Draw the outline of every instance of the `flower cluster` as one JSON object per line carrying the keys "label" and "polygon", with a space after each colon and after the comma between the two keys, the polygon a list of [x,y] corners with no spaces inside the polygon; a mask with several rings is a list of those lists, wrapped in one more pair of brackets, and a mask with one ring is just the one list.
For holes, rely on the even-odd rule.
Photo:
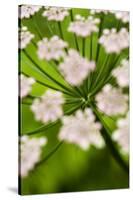
{"label": "flower cluster", "polygon": [[120,20],[124,23],[128,23],[129,21],[129,12],[125,11],[112,11],[111,13],[115,14],[115,17]]}
{"label": "flower cluster", "polygon": [[128,115],[124,118],[118,120],[117,125],[118,129],[114,131],[113,135],[112,136],[113,140],[117,142],[120,145],[122,153],[128,153],[129,151],[129,113],[126,114]]}
{"label": "flower cluster", "polygon": [[101,124],[97,122],[95,122],[95,117],[91,109],[87,108],[84,111],[78,110],[75,115],[76,116],[70,115],[72,116],[64,116],[62,119],[63,126],[62,127],[59,134],[59,138],[60,140],[64,140],[70,143],[73,143],[79,145],[83,150],[87,150],[90,146],[91,145],[93,145],[98,148],[102,148],[104,146],[104,142],[100,134]]}
{"label": "flower cluster", "polygon": [[34,79],[30,77],[30,78],[27,77],[22,74],[20,76],[20,97],[23,98],[27,96],[30,92],[32,90],[32,86],[35,82],[35,80]]}
{"label": "flower cluster", "polygon": [[41,150],[42,146],[46,145],[47,141],[48,140],[44,137],[40,138],[31,138],[28,136],[21,136],[20,141],[20,164],[21,162],[20,169],[20,174],[22,177],[26,177],[28,175],[29,171],[30,171],[34,168],[36,164],[40,159],[41,154]]}
{"label": "flower cluster", "polygon": [[117,82],[120,87],[125,87],[129,86],[129,61],[124,59],[125,60],[122,60],[121,64],[117,68],[112,71],[112,75],[116,78]]}
{"label": "flower cluster", "polygon": [[103,35],[100,37],[99,42],[104,47],[106,52],[110,54],[111,53],[119,53],[124,49],[129,47],[129,34],[126,28],[121,28],[119,32],[114,28],[110,30],[109,29],[105,29],[103,32]]}
{"label": "flower cluster", "polygon": [[19,31],[19,48],[22,49],[26,48],[27,46],[34,37],[34,35],[28,31],[27,27],[23,26]]}
{"label": "flower cluster", "polygon": [[49,61],[49,60],[53,59],[58,60],[66,55],[65,54],[64,47],[65,49],[68,45],[67,42],[64,41],[57,36],[55,34],[53,37],[49,39],[47,38],[43,38],[43,40],[39,41],[38,44],[38,49],[37,53],[40,59],[45,59]]}
{"label": "flower cluster", "polygon": [[51,20],[58,21],[63,21],[65,17],[69,15],[69,8],[57,7],[45,7],[45,10],[42,15],[45,17],[47,17],[47,18],[50,22]]}
{"label": "flower cluster", "polygon": [[42,6],[37,6],[33,5],[35,6],[29,5],[22,5],[21,8],[20,13],[20,17],[21,19],[25,18],[29,18],[41,9]]}
{"label": "flower cluster", "polygon": [[76,21],[71,22],[68,28],[68,31],[75,33],[78,36],[85,37],[89,36],[94,32],[98,32],[98,29],[97,24],[101,23],[100,22],[100,19],[99,18],[95,18],[92,16],[90,16],[86,19],[83,17],[79,15],[76,15],[75,20]]}
{"label": "flower cluster", "polygon": [[102,13],[107,14],[111,11],[107,10],[95,9],[91,9],[90,12],[90,14],[99,14]]}
{"label": "flower cluster", "polygon": [[34,113],[35,115],[35,119],[43,122],[44,123],[56,121],[57,119],[62,117],[63,113],[62,104],[64,103],[64,99],[62,93],[60,92],[55,92],[51,90],[47,90],[44,94],[40,99],[36,99],[34,100],[32,106],[31,104],[31,109]]}
{"label": "flower cluster", "polygon": [[103,87],[102,91],[99,92],[96,96],[97,108],[98,106],[99,110],[106,114],[110,116],[114,115],[123,114],[127,111],[128,107],[128,102],[127,104],[128,98],[128,96],[127,95],[122,93],[121,89],[112,87],[112,85],[108,84]]}
{"label": "flower cluster", "polygon": [[59,66],[59,68],[61,72],[65,78],[71,85],[75,86],[80,85],[87,76],[93,69],[94,71],[95,66],[95,62],[93,61],[89,61],[86,59],[80,56],[78,52],[77,51],[73,49],[69,49],[68,51],[68,55],[65,56],[64,61]]}

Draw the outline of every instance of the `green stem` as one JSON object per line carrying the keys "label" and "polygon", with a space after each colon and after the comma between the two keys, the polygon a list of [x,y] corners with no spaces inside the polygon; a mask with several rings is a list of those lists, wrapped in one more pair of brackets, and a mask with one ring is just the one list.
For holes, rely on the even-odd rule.
{"label": "green stem", "polygon": [[55,79],[40,67],[30,56],[24,49],[23,51],[25,54],[31,61],[38,69],[42,74],[44,74],[51,80],[62,88],[65,89],[70,96],[76,96],[72,93],[74,92],[72,91],[68,88]]}
{"label": "green stem", "polygon": [[63,34],[62,27],[61,26],[61,22],[60,21],[56,22],[58,23],[59,33],[60,31],[60,36],[63,40],[64,39]]}
{"label": "green stem", "polygon": [[116,147],[110,136],[110,133],[108,133],[109,131],[106,124],[105,123],[97,109],[91,104],[91,106],[99,121],[102,123],[103,127],[101,131],[101,133],[104,139],[106,144],[107,144],[107,146],[109,149],[112,155],[119,165],[123,168],[126,173],[129,173],[129,168],[128,164],[124,161]]}
{"label": "green stem", "polygon": [[83,57],[85,57],[85,47],[86,49],[85,44],[85,38],[83,36],[82,42],[83,40],[82,52]]}

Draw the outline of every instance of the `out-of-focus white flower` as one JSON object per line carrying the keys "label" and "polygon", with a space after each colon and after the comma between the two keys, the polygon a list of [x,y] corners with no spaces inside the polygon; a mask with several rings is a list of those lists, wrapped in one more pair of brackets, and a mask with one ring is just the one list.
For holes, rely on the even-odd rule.
{"label": "out-of-focus white flower", "polygon": [[119,53],[124,49],[129,47],[129,34],[126,28],[121,28],[119,32],[118,33],[114,27],[113,29],[109,30],[110,29],[106,29],[103,31],[103,35],[100,37],[99,42],[104,47],[106,52],[110,54],[111,53]]}
{"label": "out-of-focus white flower", "polygon": [[31,109],[34,113],[35,115],[35,119],[43,122],[44,123],[56,121],[58,118],[62,117],[63,113],[62,104],[64,103],[64,99],[62,93],[60,92],[56,92],[51,90],[47,90],[43,96],[42,95],[41,99],[35,99],[32,104]]}
{"label": "out-of-focus white flower", "polygon": [[64,47],[65,49],[68,45],[67,42],[64,41],[57,36],[56,35],[54,36],[53,37],[49,39],[47,38],[43,38],[43,40],[39,41],[38,44],[38,50],[37,52],[40,59],[52,60],[51,59],[59,60],[60,58],[65,56],[65,54]]}
{"label": "out-of-focus white flower", "polygon": [[95,117],[91,109],[86,108],[84,111],[78,110],[75,115],[76,116],[70,115],[72,116],[64,116],[62,119],[63,126],[62,127],[58,136],[60,140],[62,140],[79,145],[83,150],[87,150],[90,146],[91,145],[93,145],[98,148],[102,148],[104,146],[104,142],[100,134],[101,124],[97,122],[95,122]]}
{"label": "out-of-focus white flower", "polygon": [[30,170],[34,169],[34,168],[36,164],[40,159],[41,154],[41,150],[42,146],[46,145],[47,141],[48,140],[44,137],[38,138],[31,138],[28,136],[21,136],[20,141],[20,174],[22,177],[26,177],[28,174]]}
{"label": "out-of-focus white flower", "polygon": [[98,32],[98,29],[97,24],[101,23],[100,22],[100,19],[99,18],[95,18],[92,16],[90,16],[86,19],[83,17],[79,15],[76,15],[75,20],[74,22],[71,22],[68,28],[68,31],[75,33],[78,36],[85,37],[89,36],[94,32]]}
{"label": "out-of-focus white flower", "polygon": [[117,88],[113,88],[110,84],[106,84],[108,85],[105,85],[101,92],[99,92],[96,96],[97,108],[98,106],[99,110],[106,114],[110,116],[114,115],[123,114],[127,111],[128,107],[128,102],[127,104],[128,98],[128,96],[122,93],[121,89]]}
{"label": "out-of-focus white flower", "polygon": [[78,52],[76,50],[70,49],[69,48],[68,55],[64,58],[64,62],[62,62],[59,66],[59,68],[61,72],[67,81],[71,84],[75,86],[78,85],[80,85],[87,76],[93,69],[94,71],[95,66],[95,62],[93,61],[89,61],[86,59],[80,56]]}
{"label": "out-of-focus white flower", "polygon": [[130,12],[124,11],[111,11],[111,13],[113,13],[117,19],[119,19],[124,23],[128,23],[130,18],[129,13]]}
{"label": "out-of-focus white flower", "polygon": [[45,17],[47,17],[47,18],[50,22],[51,20],[58,21],[63,21],[65,17],[69,15],[69,10],[68,12],[69,8],[57,7],[45,7],[46,10],[44,11],[42,15]]}
{"label": "out-of-focus white flower", "polygon": [[34,35],[28,31],[27,27],[23,26],[19,31],[19,48],[22,49],[26,48],[27,46],[34,37]]}
{"label": "out-of-focus white flower", "polygon": [[32,90],[32,86],[35,82],[35,80],[34,79],[30,77],[30,78],[27,77],[22,74],[20,76],[20,97],[23,98],[27,96],[30,92]]}
{"label": "out-of-focus white flower", "polygon": [[117,82],[119,85],[119,86],[123,87],[127,87],[129,84],[129,61],[124,59],[125,60],[122,60],[121,64],[119,65],[121,66],[119,66],[112,71],[112,75],[116,78]]}
{"label": "out-of-focus white flower", "polygon": [[22,5],[20,8],[20,17],[21,19],[25,18],[29,18],[37,12],[39,11],[42,6],[32,5]]}
{"label": "out-of-focus white flower", "polygon": [[111,11],[107,10],[104,10],[96,9],[92,9],[91,11],[90,9],[90,14],[98,14],[102,13],[107,14]]}
{"label": "out-of-focus white flower", "polygon": [[119,146],[120,145],[122,153],[128,153],[129,151],[129,114],[128,112],[126,118],[123,118],[118,120],[117,125],[118,129],[115,131],[114,132],[112,136],[112,137],[114,141],[118,142]]}

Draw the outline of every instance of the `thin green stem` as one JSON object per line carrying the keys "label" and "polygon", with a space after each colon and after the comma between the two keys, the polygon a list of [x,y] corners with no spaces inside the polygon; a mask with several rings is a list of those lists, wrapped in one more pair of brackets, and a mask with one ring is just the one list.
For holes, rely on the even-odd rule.
{"label": "thin green stem", "polygon": [[60,21],[56,22],[58,23],[59,33],[60,31],[60,36],[63,40],[64,38],[63,33],[61,25],[61,22]]}
{"label": "thin green stem", "polygon": [[25,54],[33,64],[37,67],[40,72],[42,72],[42,74],[44,74],[51,80],[65,90],[66,90],[67,93],[71,96],[76,96],[72,93],[74,92],[72,91],[68,88],[62,84],[50,75],[39,66],[32,58],[24,49],[23,51]]}
{"label": "thin green stem", "polygon": [[86,44],[85,46],[86,42],[86,40],[83,36],[82,43],[83,43],[82,48],[82,56],[85,57],[85,52]]}
{"label": "thin green stem", "polygon": [[104,139],[106,144],[107,144],[107,146],[109,149],[112,155],[119,165],[123,168],[126,173],[129,173],[129,168],[128,164],[124,161],[115,144],[112,140],[110,135],[109,130],[107,127],[107,126],[101,116],[97,109],[91,104],[91,106],[99,121],[102,123],[103,127],[101,131],[101,133]]}

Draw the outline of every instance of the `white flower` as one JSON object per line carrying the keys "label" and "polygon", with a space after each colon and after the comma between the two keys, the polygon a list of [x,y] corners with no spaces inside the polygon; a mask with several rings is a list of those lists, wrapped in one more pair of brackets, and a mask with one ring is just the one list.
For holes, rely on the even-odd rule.
{"label": "white flower", "polygon": [[79,15],[76,15],[75,20],[74,22],[71,22],[68,28],[68,31],[75,33],[78,36],[85,37],[89,36],[94,32],[98,32],[98,29],[97,24],[101,23],[100,22],[99,18],[94,18],[91,16],[90,16],[86,19],[83,17]]}
{"label": "white flower", "polygon": [[64,62],[59,65],[59,70],[60,68],[61,72],[67,81],[71,84],[75,86],[78,85],[80,85],[87,76],[93,69],[94,71],[95,66],[95,62],[93,61],[89,61],[86,59],[80,56],[78,52],[76,50],[70,49],[69,48],[68,55],[64,58]]}
{"label": "white flower", "polygon": [[34,37],[34,35],[28,31],[27,27],[23,26],[19,31],[19,48],[22,49],[26,48],[27,46]]}
{"label": "white flower", "polygon": [[31,138],[28,136],[21,136],[20,141],[20,174],[22,177],[26,177],[31,169],[32,170],[33,170],[36,164],[40,159],[41,154],[41,150],[42,146],[46,145],[47,141],[48,140],[44,137],[40,138]]}
{"label": "white flower", "polygon": [[21,19],[26,18],[31,18],[29,17],[35,14],[35,13],[39,11],[42,6],[30,5],[22,5],[20,8],[20,17]]}
{"label": "white flower", "polygon": [[112,75],[116,78],[117,82],[119,85],[119,86],[123,87],[127,87],[129,84],[129,61],[124,59],[125,60],[122,60],[121,64],[119,65],[121,66],[119,66],[112,71]]}
{"label": "white flower", "polygon": [[54,36],[53,37],[49,39],[47,38],[43,38],[43,40],[39,41],[38,44],[38,50],[37,52],[40,59],[44,59],[48,60],[48,61],[52,59],[59,60],[60,58],[65,56],[65,54],[64,47],[65,49],[68,45],[67,42],[64,41],[57,36],[56,35]]}
{"label": "white flower", "polygon": [[28,78],[22,74],[20,76],[20,97],[23,98],[27,96],[30,92],[32,89],[32,85],[33,83],[34,85],[35,81],[34,79],[30,77],[31,78]]}
{"label": "white flower", "polygon": [[83,150],[87,150],[90,146],[91,145],[93,145],[98,148],[102,148],[104,146],[104,142],[100,134],[101,124],[97,122],[95,122],[95,117],[91,109],[87,108],[84,111],[78,110],[75,115],[76,116],[70,115],[72,116],[64,116],[62,119],[63,126],[62,127],[58,136],[60,140],[64,140],[70,143],[73,143],[79,145]]}
{"label": "white flower", "polygon": [[63,21],[65,17],[69,15],[69,10],[68,12],[69,8],[57,7],[45,7],[46,10],[44,11],[42,15],[43,15],[45,18],[46,16],[49,21],[51,20],[58,21]]}
{"label": "white flower", "polygon": [[99,92],[96,96],[97,108],[98,106],[99,110],[106,114],[110,116],[114,115],[123,114],[127,111],[128,107],[128,102],[127,104],[128,98],[128,96],[122,93],[121,89],[117,88],[113,88],[110,84],[106,84],[108,85],[105,85],[101,92]]}
{"label": "white flower", "polygon": [[129,114],[128,112],[126,118],[120,119],[118,120],[117,125],[118,129],[115,131],[114,132],[112,136],[113,140],[117,142],[118,142],[119,146],[120,145],[122,153],[128,153],[129,151]]}
{"label": "white flower", "polygon": [[51,90],[47,90],[41,98],[42,99],[35,99],[33,102],[32,107],[31,105],[31,110],[34,112],[36,120],[42,121],[44,123],[56,121],[58,118],[62,117],[63,113],[62,105],[64,102],[63,96],[61,92],[56,92]]}
{"label": "white flower", "polygon": [[92,9],[91,11],[90,9],[90,14],[99,14],[102,13],[107,14],[111,11],[106,10],[96,9]]}
{"label": "white flower", "polygon": [[129,13],[130,12],[124,11],[112,11],[112,12],[115,16],[118,20],[119,19],[124,23],[128,23],[130,18]]}
{"label": "white flower", "polygon": [[109,53],[119,53],[124,49],[129,47],[129,34],[127,30],[125,29],[127,28],[121,28],[119,32],[118,33],[114,27],[113,29],[109,30],[110,29],[106,29],[103,31],[103,35],[100,37],[99,41],[100,45],[101,43],[105,49],[106,52]]}

